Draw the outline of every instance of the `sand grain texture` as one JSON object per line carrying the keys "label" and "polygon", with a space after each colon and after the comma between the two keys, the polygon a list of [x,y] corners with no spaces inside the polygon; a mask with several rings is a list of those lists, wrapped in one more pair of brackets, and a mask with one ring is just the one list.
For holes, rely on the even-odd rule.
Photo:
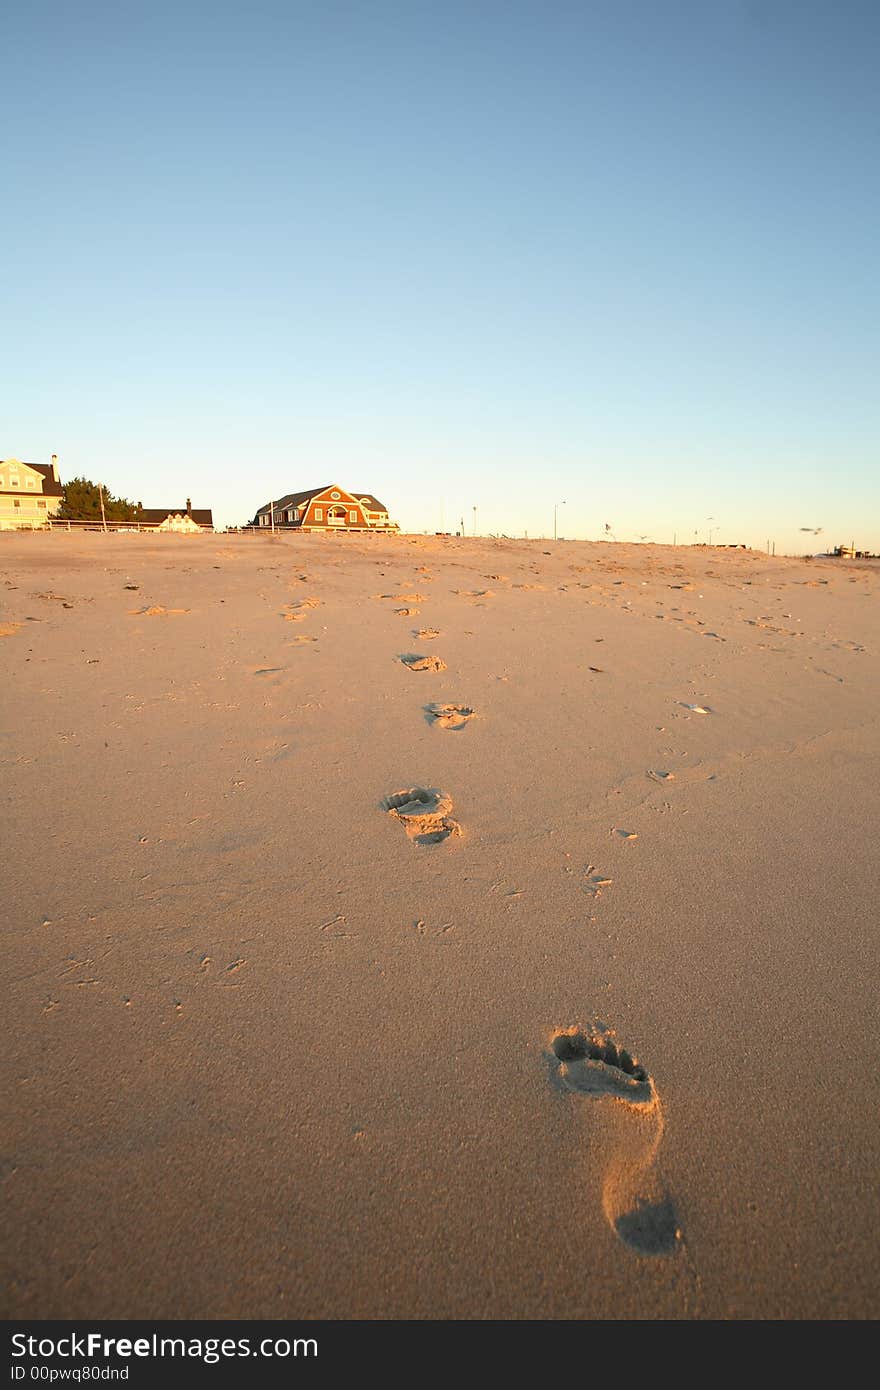
{"label": "sand grain texture", "polygon": [[[4,605],[0,657],[9,711],[0,746],[7,811],[3,887],[8,1038],[2,1062],[8,1104],[3,1312],[14,1318],[305,1317],[851,1317],[877,1314],[880,1072],[873,981],[877,979],[878,571],[865,564],[793,561],[727,550],[428,538],[52,536],[0,536]],[[400,616],[374,592],[412,603],[427,571],[444,660],[410,679],[400,671]],[[618,1040],[598,1059],[559,1038]],[[306,621],[296,651],[280,612]],[[150,622],[129,613],[134,584]]]}

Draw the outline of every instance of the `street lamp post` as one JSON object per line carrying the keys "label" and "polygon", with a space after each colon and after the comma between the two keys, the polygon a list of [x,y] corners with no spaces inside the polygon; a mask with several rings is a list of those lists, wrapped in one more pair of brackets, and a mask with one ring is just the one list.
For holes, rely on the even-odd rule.
{"label": "street lamp post", "polygon": [[554,542],[557,538],[557,516],[558,506],[562,505],[566,505],[565,499],[564,499],[554,504]]}

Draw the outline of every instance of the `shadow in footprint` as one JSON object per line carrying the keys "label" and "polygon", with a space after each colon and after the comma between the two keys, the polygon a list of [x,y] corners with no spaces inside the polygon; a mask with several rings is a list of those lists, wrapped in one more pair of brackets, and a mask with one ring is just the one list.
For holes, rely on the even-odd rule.
{"label": "shadow in footprint", "polygon": [[474,717],[475,711],[468,706],[451,703],[435,703],[424,706],[426,722],[432,725],[436,725],[447,730],[460,731]]}
{"label": "shadow in footprint", "polygon": [[441,671],[446,669],[446,664],[440,657],[415,654],[401,654],[398,660],[410,670],[418,672],[425,671]]}
{"label": "shadow in footprint", "polygon": [[597,1027],[585,1032],[577,1027],[557,1033],[551,1040],[551,1078],[557,1090],[585,1095],[593,1099],[609,1098],[624,1104],[632,1110],[632,1126],[603,1176],[602,1203],[606,1219],[622,1242],[642,1255],[667,1255],[680,1246],[681,1234],[674,1205],[662,1182],[657,1167],[657,1156],[664,1132],[663,1112],[655,1085],[644,1067],[604,1029]]}
{"label": "shadow in footprint", "polygon": [[655,1202],[646,1201],[638,1202],[633,1209],[618,1216],[615,1225],[615,1232],[624,1243],[644,1254],[664,1255],[671,1253],[676,1249],[681,1238],[676,1212],[671,1199],[667,1197]]}
{"label": "shadow in footprint", "polygon": [[414,787],[393,793],[382,800],[381,809],[392,815],[402,823],[409,838],[419,845],[438,844],[451,836],[460,836],[462,832],[459,823],[450,816],[453,804],[451,797],[435,788]]}

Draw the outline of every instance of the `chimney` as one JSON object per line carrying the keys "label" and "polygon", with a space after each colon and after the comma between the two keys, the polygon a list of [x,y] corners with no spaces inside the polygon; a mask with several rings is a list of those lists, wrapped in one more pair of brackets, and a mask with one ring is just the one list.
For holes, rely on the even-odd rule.
{"label": "chimney", "polygon": [[191,499],[187,498],[186,504],[187,516],[192,517],[192,508]]}
{"label": "chimney", "polygon": [[57,463],[58,454],[52,454],[51,459],[52,472],[53,480],[57,483],[60,481]]}

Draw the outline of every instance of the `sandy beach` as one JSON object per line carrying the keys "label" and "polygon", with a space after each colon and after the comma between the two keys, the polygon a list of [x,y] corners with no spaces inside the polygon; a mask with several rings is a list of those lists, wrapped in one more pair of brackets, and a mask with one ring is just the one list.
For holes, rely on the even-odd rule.
{"label": "sandy beach", "polygon": [[1,746],[6,833],[2,888],[7,986],[4,1315],[25,1318],[835,1318],[878,1315],[878,821],[879,565],[777,558],[740,550],[429,537],[53,535],[0,536],[0,650],[7,712]]}

